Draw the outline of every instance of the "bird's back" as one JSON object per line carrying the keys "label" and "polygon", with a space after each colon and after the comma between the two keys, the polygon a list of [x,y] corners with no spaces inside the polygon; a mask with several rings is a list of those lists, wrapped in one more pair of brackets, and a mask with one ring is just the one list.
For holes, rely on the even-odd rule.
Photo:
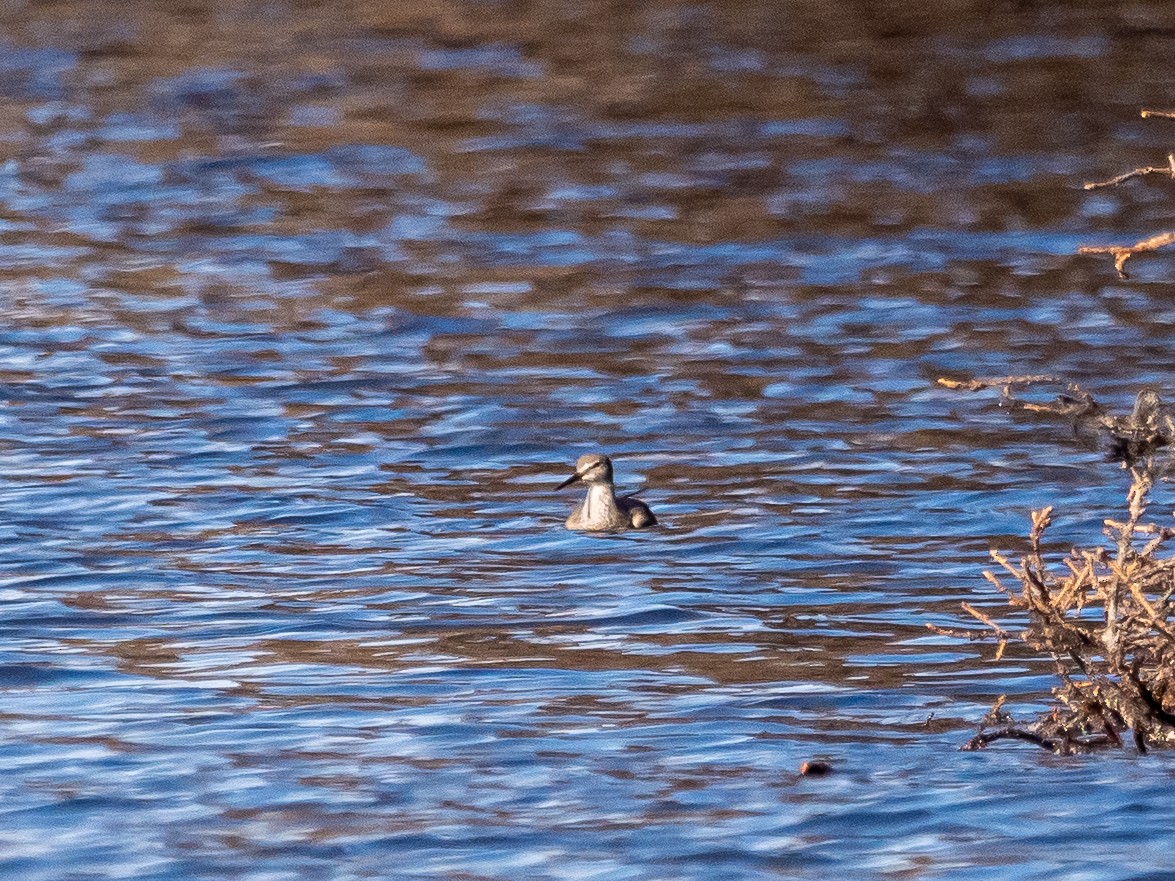
{"label": "bird's back", "polygon": [[632,496],[618,498],[618,506],[628,515],[629,525],[633,528],[644,528],[653,526],[657,524],[656,518],[646,504]]}

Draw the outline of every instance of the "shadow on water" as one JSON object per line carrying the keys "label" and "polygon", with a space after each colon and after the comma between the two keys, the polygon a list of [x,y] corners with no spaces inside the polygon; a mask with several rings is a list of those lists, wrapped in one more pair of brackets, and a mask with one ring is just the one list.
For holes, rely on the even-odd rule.
{"label": "shadow on water", "polygon": [[[3,875],[20,879],[371,878],[525,878],[693,879],[885,877],[1049,878],[1075,871],[1112,879],[1172,871],[1167,758],[1064,761],[1012,751],[954,752],[997,694],[1030,713],[1046,700],[1052,674],[1040,658],[951,641],[924,628],[954,619],[959,601],[994,602],[979,574],[991,545],[1018,550],[1030,508],[1064,502],[1057,542],[1088,540],[1123,481],[1055,424],[933,387],[935,376],[1053,373],[1078,381],[1109,401],[1169,380],[1169,259],[1140,257],[1131,285],[1075,249],[1162,226],[1171,194],[1160,183],[1085,195],[1077,185],[1163,155],[1171,130],[1135,120],[1138,105],[1165,105],[1174,20],[1165,4],[988,7],[793,3],[185,3],[141,1],[110,12],[96,4],[7,2],[0,38],[0,453],[5,527],[0,542]],[[653,533],[599,537],[561,529],[572,500],[550,490],[582,451],[604,449],[666,525]],[[833,761],[830,778],[799,779],[799,764],[816,755]]]}

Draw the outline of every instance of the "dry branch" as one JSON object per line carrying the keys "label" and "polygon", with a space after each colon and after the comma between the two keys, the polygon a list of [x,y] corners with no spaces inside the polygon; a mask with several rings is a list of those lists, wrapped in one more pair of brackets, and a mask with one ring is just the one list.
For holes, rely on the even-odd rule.
{"label": "dry branch", "polygon": [[[1108,254],[1113,257],[1115,269],[1120,278],[1126,279],[1130,277],[1124,268],[1127,260],[1136,255],[1157,250],[1175,242],[1175,232],[1164,232],[1143,239],[1130,246],[1080,246],[1077,252],[1081,254]],[[1084,184],[1084,190],[1092,190],[1117,186],[1131,179],[1157,174],[1165,175],[1175,182],[1175,151],[1167,155],[1167,164],[1163,166],[1143,166],[1103,181],[1089,182]],[[1175,119],[1175,111],[1164,111],[1144,109],[1141,113],[1142,118],[1160,118]]]}
{"label": "dry branch", "polygon": [[1142,240],[1130,246],[1080,246],[1077,252],[1081,254],[1111,254],[1114,259],[1114,266],[1120,278],[1127,279],[1129,275],[1124,268],[1126,261],[1137,254],[1156,250],[1171,244],[1175,242],[1175,232],[1164,232]]}
{"label": "dry branch", "polygon": [[1060,378],[1047,375],[1027,375],[980,379],[956,380],[944,377],[937,378],[936,383],[952,390],[960,390],[975,391],[995,387],[1009,387],[1013,385],[1024,385],[1043,382],[1058,382]]}
{"label": "dry branch", "polygon": [[981,732],[970,739],[960,750],[973,751],[978,750],[993,742],[1003,739],[1016,739],[1029,742],[1051,751],[1056,751],[1058,743],[1027,730],[1011,726],[1003,728]]}
{"label": "dry branch", "polygon": [[[1075,383],[1063,384],[1059,378],[1047,375],[1020,375],[990,378],[956,379],[940,377],[935,382],[949,389],[971,391],[999,388],[1005,405],[1014,409],[1060,417],[1070,421],[1074,436],[1104,451],[1109,460],[1119,462],[1126,468],[1155,460],[1160,452],[1175,445],[1175,415],[1163,406],[1156,392],[1144,389],[1137,397],[1131,414],[1116,416],[1108,412],[1084,389]],[[1061,385],[1065,389],[1050,402],[1035,402],[1013,396],[1013,388],[1027,388],[1034,385]]]}
{"label": "dry branch", "polygon": [[1083,189],[1090,190],[1116,186],[1132,178],[1156,174],[1165,174],[1175,181],[1175,153],[1168,154],[1168,164],[1164,166],[1151,166],[1141,167],[1114,177],[1104,181],[1092,182],[1087,182],[1083,185]]}
{"label": "dry branch", "polygon": [[1052,521],[1052,507],[1033,512],[1027,553],[1016,563],[994,550],[991,556],[1004,574],[983,573],[1004,596],[1021,629],[1006,628],[991,615],[964,602],[963,611],[986,626],[981,631],[931,627],[943,635],[998,641],[997,658],[1010,641],[1050,655],[1060,683],[1052,690],[1057,704],[1052,712],[1030,724],[1018,726],[1002,708],[1002,697],[964,749],[979,749],[997,740],[1016,739],[1062,754],[1121,746],[1128,739],[1143,753],[1150,746],[1175,747],[1175,556],[1165,549],[1175,530],[1148,521],[1149,496],[1169,461],[1169,448],[1175,429],[1172,413],[1153,390],[1141,392],[1130,415],[1113,417],[1087,393],[1070,386],[1076,396],[1053,406],[1050,412],[1065,413],[1077,406],[1100,422],[1114,455],[1129,468],[1131,483],[1126,494],[1124,515],[1104,519],[1106,543],[1087,549],[1073,549],[1059,566],[1047,557],[1045,538]]}

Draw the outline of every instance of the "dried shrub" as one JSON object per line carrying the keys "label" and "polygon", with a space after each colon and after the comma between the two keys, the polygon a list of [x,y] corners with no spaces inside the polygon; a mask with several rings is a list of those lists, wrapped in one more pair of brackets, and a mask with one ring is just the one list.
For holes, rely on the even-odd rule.
{"label": "dried shrub", "polygon": [[1175,530],[1147,521],[1149,492],[1168,469],[1175,419],[1153,391],[1140,392],[1131,415],[1113,418],[1084,391],[1073,386],[1052,405],[1030,404],[1012,399],[1011,388],[1050,379],[1036,376],[962,382],[942,381],[955,389],[1003,386],[1005,398],[1019,407],[1072,417],[1076,436],[1097,436],[1110,459],[1120,462],[1132,477],[1122,518],[1104,520],[1108,544],[1074,550],[1061,562],[1048,562],[1041,545],[1052,518],[1052,506],[1032,513],[1028,553],[1015,563],[997,551],[991,554],[998,568],[984,574],[1027,626],[1014,633],[973,607],[963,603],[963,609],[985,626],[983,631],[971,631],[930,626],[936,632],[972,639],[982,637],[998,640],[997,658],[1009,642],[1019,641],[1052,658],[1060,684],[1053,691],[1057,705],[1050,713],[1030,724],[1017,725],[1004,710],[1002,697],[984,720],[979,733],[963,747],[975,750],[999,739],[1018,739],[1064,754],[1133,743],[1142,752],[1150,746],[1175,746],[1175,556],[1166,547]]}

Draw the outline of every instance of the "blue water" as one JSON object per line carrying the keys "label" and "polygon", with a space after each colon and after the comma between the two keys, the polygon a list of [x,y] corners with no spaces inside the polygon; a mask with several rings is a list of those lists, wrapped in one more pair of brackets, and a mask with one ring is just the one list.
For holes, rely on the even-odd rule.
{"label": "blue water", "polygon": [[[952,392],[935,379],[1048,372],[1125,411],[1141,385],[1171,389],[1170,258],[1137,258],[1128,283],[1078,245],[1128,241],[1162,229],[1172,192],[1159,180],[1087,195],[1080,184],[1163,159],[1171,130],[1135,119],[1139,105],[1166,106],[1170,29],[1124,38],[1126,12],[1050,8],[988,12],[893,9],[891,22],[820,4],[650,4],[628,11],[456,3],[435,7],[219,3],[182,9],[149,0],[120,11],[13,4],[0,31],[0,510],[0,876],[24,881],[352,879],[726,881],[767,878],[1164,879],[1175,873],[1168,793],[1175,764],[1163,753],[1058,758],[1021,744],[958,752],[997,696],[1022,720],[1049,709],[1052,663],[1015,644],[996,662],[995,647],[932,634],[925,624],[962,624],[961,600],[1006,614],[982,574],[992,548],[1022,552],[1031,509],[1056,505],[1051,551],[1095,542],[1126,491],[1126,477],[1057,420],[1004,407],[996,392]],[[664,526],[633,535],[577,535],[561,528],[576,494],[552,490],[587,450],[609,452],[623,488],[642,491]],[[801,763],[830,760],[830,777],[799,777]],[[1130,15],[1161,22],[1166,6],[1142,3]],[[1156,519],[1175,502],[1159,487]]]}

